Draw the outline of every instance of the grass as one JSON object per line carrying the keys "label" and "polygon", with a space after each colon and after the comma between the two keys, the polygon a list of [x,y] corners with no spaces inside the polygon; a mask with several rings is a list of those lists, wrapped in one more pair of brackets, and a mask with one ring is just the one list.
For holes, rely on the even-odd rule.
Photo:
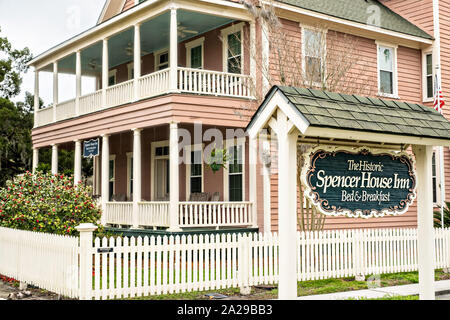
{"label": "grass", "polygon": [[[277,299],[278,293],[278,289],[253,287],[250,295],[246,296],[242,296],[238,288],[234,288],[217,290],[198,292],[192,292],[173,294],[159,295],[133,298],[129,300],[203,300],[208,299],[204,294],[211,293],[220,293],[234,299],[263,300],[261,299]],[[339,279],[332,279],[305,281],[298,282],[298,296],[302,296],[326,294],[330,293],[343,292],[368,289],[368,281],[355,281],[354,278],[341,278]],[[380,276],[378,284],[382,287],[394,286],[408,284],[418,283],[418,272],[408,272],[404,273],[386,274]],[[353,300],[418,300],[418,296],[386,296],[386,297],[374,299],[350,299]],[[435,280],[445,280],[450,279],[450,274],[445,273],[438,269],[435,273]]]}

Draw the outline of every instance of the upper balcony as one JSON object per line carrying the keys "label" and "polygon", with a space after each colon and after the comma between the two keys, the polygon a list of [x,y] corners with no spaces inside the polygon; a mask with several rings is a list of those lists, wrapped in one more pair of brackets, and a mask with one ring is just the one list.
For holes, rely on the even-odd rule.
{"label": "upper balcony", "polygon": [[[255,23],[240,9],[233,9],[226,12],[202,5],[193,6],[190,2],[149,1],[98,26],[54,48],[34,59],[30,64],[35,67],[35,102],[37,106],[40,89],[53,90],[53,101],[35,113],[35,127],[42,126],[169,93],[187,93],[199,95],[209,95],[248,99],[252,99],[255,80],[255,61],[250,55],[251,47],[255,41]],[[69,91],[66,86],[60,86],[62,76],[73,81],[73,95],[71,99],[59,99],[63,95],[67,97]],[[47,73],[53,80],[53,88],[40,88],[39,79]]]}

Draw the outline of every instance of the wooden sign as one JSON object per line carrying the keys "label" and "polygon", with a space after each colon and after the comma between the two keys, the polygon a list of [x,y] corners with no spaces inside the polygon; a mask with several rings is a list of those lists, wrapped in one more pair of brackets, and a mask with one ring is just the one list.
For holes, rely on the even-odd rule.
{"label": "wooden sign", "polygon": [[376,153],[367,148],[318,147],[305,154],[305,166],[302,171],[302,178],[305,188],[305,194],[318,209],[324,215],[368,218],[373,217],[381,217],[387,215],[399,215],[406,212],[416,196],[416,175],[414,169],[414,162],[410,155],[404,152],[397,152],[382,151]]}

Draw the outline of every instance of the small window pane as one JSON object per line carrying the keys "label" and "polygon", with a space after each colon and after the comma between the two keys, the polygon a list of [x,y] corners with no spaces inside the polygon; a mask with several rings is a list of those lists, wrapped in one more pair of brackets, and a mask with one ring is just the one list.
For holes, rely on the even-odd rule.
{"label": "small window pane", "polygon": [[393,74],[394,73],[381,70],[380,73],[380,90],[382,93],[393,94]]}
{"label": "small window pane", "polygon": [[321,49],[321,42],[322,36],[320,31],[315,31],[307,29],[306,28],[304,32],[305,40],[305,55],[307,56],[320,58],[322,50]]}
{"label": "small window pane", "polygon": [[432,56],[433,55],[429,54],[426,56],[427,68],[427,75],[432,75],[433,72],[432,67]]}
{"label": "small window pane", "polygon": [[433,96],[433,77],[431,76],[427,76],[427,96],[428,98],[432,98]]}
{"label": "small window pane", "polygon": [[191,49],[191,68],[201,68],[202,66],[202,46],[198,46],[196,47]]}
{"label": "small window pane", "polygon": [[230,175],[229,178],[229,197],[230,201],[243,201],[242,196],[242,174],[238,174],[240,175]]}
{"label": "small window pane", "polygon": [[114,179],[114,170],[115,172],[114,165],[114,160],[110,160],[109,163],[109,178],[110,180]]}
{"label": "small window pane", "polygon": [[388,48],[380,46],[379,49],[379,64],[380,70],[388,71],[392,72],[393,70],[393,65],[394,51],[392,48]]}
{"label": "small window pane", "polygon": [[201,193],[202,191],[202,178],[200,177],[191,177],[191,193]]}

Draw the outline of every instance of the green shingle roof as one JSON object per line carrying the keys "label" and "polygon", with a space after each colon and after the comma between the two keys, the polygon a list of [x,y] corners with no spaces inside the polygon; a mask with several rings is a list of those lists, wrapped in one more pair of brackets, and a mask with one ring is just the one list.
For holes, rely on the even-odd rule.
{"label": "green shingle roof", "polygon": [[[356,95],[348,95],[311,89],[275,86],[268,95],[266,101],[278,90],[282,92],[290,103],[304,116],[311,126],[338,129],[359,130],[372,132],[445,139],[450,139],[450,122],[433,108],[418,104],[403,102],[395,100],[387,100],[370,97],[364,97]],[[259,109],[254,118],[259,114]],[[260,109],[264,107],[264,102]]]}
{"label": "green shingle roof", "polygon": [[394,31],[410,35],[428,39],[432,39],[434,38],[421,29],[379,2],[375,0],[276,0],[279,2],[295,6],[304,9],[351,21],[360,23],[367,24],[374,11],[372,6],[376,5],[380,10],[380,27],[387,30]]}

